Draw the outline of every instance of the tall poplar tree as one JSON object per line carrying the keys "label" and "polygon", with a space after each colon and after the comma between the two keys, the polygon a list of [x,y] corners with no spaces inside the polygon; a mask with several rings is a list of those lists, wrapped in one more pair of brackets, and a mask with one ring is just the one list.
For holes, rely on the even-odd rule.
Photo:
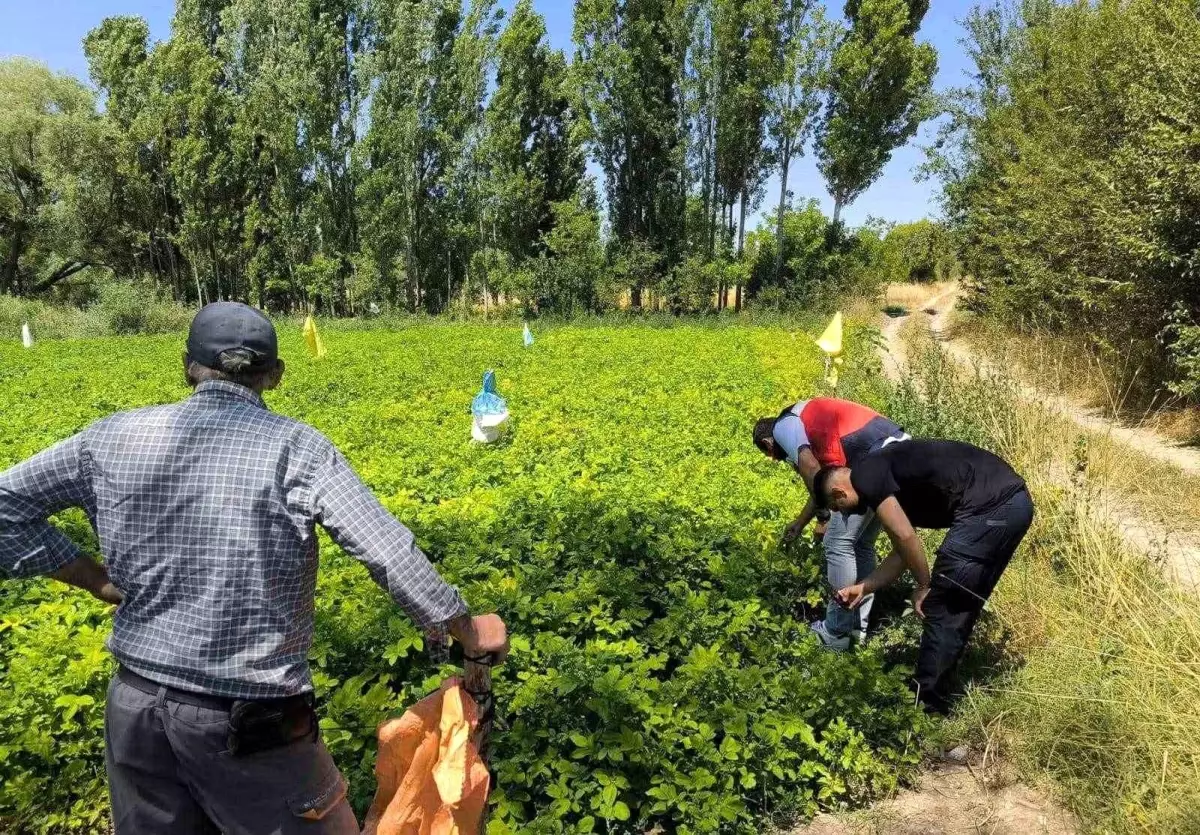
{"label": "tall poplar tree", "polygon": [[770,90],[770,110],[767,127],[771,150],[780,177],[780,191],[777,212],[774,277],[777,283],[781,280],[784,252],[782,244],[785,215],[788,205],[788,180],[793,159],[803,156],[820,110],[835,27],[826,19],[823,8],[817,0],[783,0],[779,20],[780,47],[777,71]]}
{"label": "tall poplar tree", "polygon": [[[685,208],[683,178],[685,145],[681,117],[681,87],[686,38],[685,0],[579,0],[575,12],[574,37],[577,49],[574,68],[578,93],[589,119],[594,158],[603,172],[608,205],[608,218],[617,245],[638,254],[638,263],[645,263],[641,254],[647,246],[658,260],[654,272],[662,274],[678,263],[682,255]],[[633,305],[640,308],[644,271],[639,268],[632,292]]]}
{"label": "tall poplar tree", "polygon": [[544,19],[533,10],[531,0],[519,0],[498,43],[496,85],[487,107],[485,148],[490,216],[484,234],[492,244],[506,251],[515,262],[538,253],[554,222],[554,204],[574,197],[584,173],[583,149],[572,133],[575,114],[568,96],[566,59],[560,51],[552,50],[547,43]]}
{"label": "tall poplar tree", "polygon": [[878,179],[894,150],[914,136],[921,121],[931,115],[931,90],[937,64],[936,52],[930,44],[917,44],[915,37],[928,6],[928,0],[850,0],[845,7],[850,26],[833,54],[827,108],[818,131],[817,151],[820,168],[834,201],[834,221],[839,223],[842,210]]}
{"label": "tall poplar tree", "polygon": [[[768,169],[768,157],[765,136],[770,87],[776,70],[779,31],[776,0],[716,0],[713,7],[714,18],[716,78],[716,181],[729,214],[729,227],[733,226],[734,206],[740,207],[737,225],[737,256],[742,257],[747,209],[757,206]],[[740,309],[742,288],[739,282],[736,293],[736,306]]]}

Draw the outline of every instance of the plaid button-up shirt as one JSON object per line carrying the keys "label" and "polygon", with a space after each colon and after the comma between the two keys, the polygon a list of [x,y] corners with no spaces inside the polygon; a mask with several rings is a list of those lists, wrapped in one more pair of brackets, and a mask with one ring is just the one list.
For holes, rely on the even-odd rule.
{"label": "plaid button-up shirt", "polygon": [[289,696],[312,689],[307,657],[312,642],[318,553],[315,526],[321,525],[344,550],[365,564],[371,575],[420,626],[434,629],[467,612],[458,590],[444,582],[414,542],[413,535],[381,506],[329,440],[311,427],[269,411],[254,391],[229,382],[204,382],[183,402],[116,414],[0,475],[0,573],[11,577],[52,573],[78,557],[78,548],[46,519],[67,507],[83,507],[94,525],[111,579],[126,597],[116,612],[109,647],[120,663],[150,680],[191,691],[247,699]]}

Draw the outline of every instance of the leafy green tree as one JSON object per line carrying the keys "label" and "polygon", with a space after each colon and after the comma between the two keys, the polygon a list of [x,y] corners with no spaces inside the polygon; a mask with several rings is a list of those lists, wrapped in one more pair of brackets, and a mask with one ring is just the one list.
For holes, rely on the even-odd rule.
{"label": "leafy green tree", "polygon": [[459,3],[445,0],[430,3],[409,1],[371,6],[374,31],[369,48],[371,54],[369,126],[358,155],[361,172],[357,198],[363,213],[362,238],[372,262],[381,273],[381,284],[392,287],[392,302],[434,312],[446,307],[464,281],[482,232],[477,197],[481,192],[478,162],[483,141],[480,132],[488,69],[493,58],[497,25],[493,0],[475,0],[465,16]]}
{"label": "leafy green tree", "polygon": [[928,6],[928,0],[856,0],[847,4],[846,13],[851,25],[833,53],[826,110],[817,134],[818,163],[834,201],[834,223],[839,222],[842,209],[852,202],[880,176],[893,151],[914,136],[919,125],[931,112],[931,87],[937,64],[936,52],[929,44],[918,44],[914,38]]}
{"label": "leafy green tree", "polygon": [[[788,179],[793,159],[802,156],[819,114],[836,27],[825,18],[822,6],[813,0],[784,0],[780,14],[780,52],[777,73],[770,90],[770,109],[767,125],[772,154],[778,167],[780,182],[776,236],[782,238],[785,213],[788,206]],[[785,250],[778,246],[775,266],[776,282],[782,277]]]}
{"label": "leafy green tree", "polygon": [[[660,277],[682,258],[686,189],[683,180],[685,145],[681,119],[683,63],[686,46],[685,3],[681,0],[579,0],[575,8],[574,37],[577,50],[573,69],[576,95],[587,117],[594,158],[603,172],[609,221],[617,247],[637,251],[639,268],[628,274],[645,276],[643,256],[647,250],[657,255],[657,263],[649,275]],[[644,279],[632,285],[633,307],[640,307]]]}
{"label": "leafy green tree", "polygon": [[150,61],[156,83],[150,108],[159,121],[159,135],[172,146],[167,169],[181,209],[176,241],[192,270],[200,302],[244,297],[244,256],[245,166],[234,140],[234,128],[243,106],[235,90],[219,79],[225,75],[220,61],[197,39],[179,33],[152,53]]}
{"label": "leafy green tree", "polygon": [[[699,204],[686,206],[687,251],[715,258],[731,237],[739,252],[744,245],[746,210],[759,204],[772,150],[765,145],[765,123],[768,111],[768,90],[777,73],[780,34],[777,3],[757,0],[694,0],[685,6],[684,27],[690,38],[683,66],[683,133],[689,141],[684,180],[689,196],[694,185],[699,185]],[[723,306],[727,294],[719,287],[718,306]],[[740,307],[741,287],[739,283],[736,302]],[[689,266],[687,276],[700,275]],[[741,206],[741,214],[735,219],[736,207]]]}
{"label": "leafy green tree", "polygon": [[124,257],[111,262],[116,275],[147,277],[167,285],[176,300],[188,299],[193,281],[176,239],[181,219],[181,208],[175,195],[169,167],[172,143],[163,130],[161,114],[155,108],[162,98],[155,93],[154,66],[150,61],[149,28],[145,20],[137,17],[108,17],[84,38],[84,51],[93,83],[105,96],[104,118],[112,135],[111,147],[115,174],[121,186],[115,193],[118,202],[119,238],[126,243]]}
{"label": "leafy green tree", "polygon": [[600,217],[594,188],[590,181],[578,188],[572,198],[553,204],[553,223],[543,238],[544,252],[537,261],[540,289],[538,296],[539,310],[568,315],[597,309],[606,263],[600,236]]}
{"label": "leafy green tree", "polygon": [[[737,252],[739,259],[744,248],[746,207],[757,204],[768,169],[765,139],[766,121],[769,108],[769,90],[775,74],[778,47],[777,4],[774,0],[716,0],[714,7],[716,82],[716,177],[720,193],[728,206],[731,226],[734,205],[740,205]],[[741,289],[738,285],[739,307]]]}
{"label": "leafy green tree", "polygon": [[957,268],[953,242],[944,226],[928,219],[923,219],[915,222],[895,225],[887,233],[883,241],[883,258],[890,267],[888,277],[890,281],[904,282],[923,282],[947,280],[952,277]]}
{"label": "leafy green tree", "polygon": [[332,309],[345,303],[345,286],[357,245],[357,224],[352,153],[357,137],[356,116],[360,106],[358,45],[364,24],[359,0],[306,0],[300,4],[275,0],[234,0],[221,12],[222,32],[213,45],[230,86],[244,103],[233,131],[237,154],[245,166],[248,191],[244,228],[246,275],[252,297],[266,301],[268,295],[279,302],[279,294],[315,298],[311,288],[298,283],[295,267],[320,257],[337,263],[336,276],[320,295]]}
{"label": "leafy green tree", "polygon": [[571,204],[584,174],[585,156],[577,135],[575,112],[570,102],[565,56],[547,46],[544,20],[533,9],[531,0],[519,0],[497,46],[497,68],[495,89],[488,104],[483,163],[487,171],[489,207],[485,208],[484,238],[501,247],[517,260],[534,256],[544,247],[544,237],[554,229],[557,203]]}
{"label": "leafy green tree", "polygon": [[361,211],[363,248],[373,269],[378,270],[377,284],[387,287],[390,303],[416,310],[420,297],[420,277],[417,244],[428,192],[424,167],[419,163],[424,148],[431,140],[421,118],[430,81],[428,71],[437,9],[434,4],[402,2],[377,4],[371,8],[374,26],[370,45],[370,80],[373,90],[370,100],[369,127],[356,153],[359,170],[357,196]]}
{"label": "leafy green tree", "polygon": [[692,0],[687,6],[685,21],[689,43],[686,51],[682,82],[683,108],[687,126],[686,137],[687,144],[685,181],[687,191],[699,187],[698,200],[689,199],[686,212],[685,235],[687,252],[711,259],[715,254],[717,230],[716,137],[716,74],[713,7],[715,0]]}
{"label": "leafy green tree", "polygon": [[967,49],[974,65],[971,86],[947,96],[949,117],[926,168],[942,180],[945,208],[971,281],[969,301],[974,308],[1022,330],[1046,329],[1075,336],[1110,367],[1138,369],[1130,384],[1134,395],[1149,403],[1166,388],[1196,398],[1188,379],[1194,367],[1194,322],[1200,319],[1200,234],[1193,219],[1200,196],[1200,165],[1194,148],[1200,107],[1191,92],[1200,82],[1200,25],[1193,3],[1177,0],[1062,5],[1046,0],[1024,0],[981,8],[967,18]]}
{"label": "leafy green tree", "polygon": [[109,154],[112,139],[97,112],[91,92],[75,79],[54,73],[41,64],[18,58],[0,61],[0,292],[31,296],[42,293],[91,265],[106,265],[109,254],[119,249],[113,236],[119,231],[114,196],[114,161]]}

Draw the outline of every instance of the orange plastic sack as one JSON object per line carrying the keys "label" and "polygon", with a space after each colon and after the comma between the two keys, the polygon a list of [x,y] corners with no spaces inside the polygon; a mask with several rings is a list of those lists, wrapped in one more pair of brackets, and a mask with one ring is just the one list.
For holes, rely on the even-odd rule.
{"label": "orange plastic sack", "polygon": [[379,748],[376,765],[377,791],[364,826],[363,835],[477,835],[481,829],[489,788],[489,774],[471,738],[478,722],[476,704],[455,679],[408,710],[401,718],[383,723],[378,730]]}

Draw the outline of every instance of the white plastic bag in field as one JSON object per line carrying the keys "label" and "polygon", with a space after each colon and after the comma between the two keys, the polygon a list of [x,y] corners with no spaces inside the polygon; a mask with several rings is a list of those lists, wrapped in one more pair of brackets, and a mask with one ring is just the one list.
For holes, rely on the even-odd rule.
{"label": "white plastic bag in field", "polygon": [[22,343],[25,349],[33,348],[33,337],[28,323],[27,322],[22,325]]}
{"label": "white plastic bag in field", "polygon": [[509,417],[506,401],[496,393],[495,375],[492,370],[488,370],[483,377],[483,388],[472,401],[472,437],[476,442],[491,443],[499,439],[504,433]]}
{"label": "white plastic bag in field", "polygon": [[531,347],[534,343],[534,338],[528,323],[524,323],[523,334],[523,342],[525,347]]}

